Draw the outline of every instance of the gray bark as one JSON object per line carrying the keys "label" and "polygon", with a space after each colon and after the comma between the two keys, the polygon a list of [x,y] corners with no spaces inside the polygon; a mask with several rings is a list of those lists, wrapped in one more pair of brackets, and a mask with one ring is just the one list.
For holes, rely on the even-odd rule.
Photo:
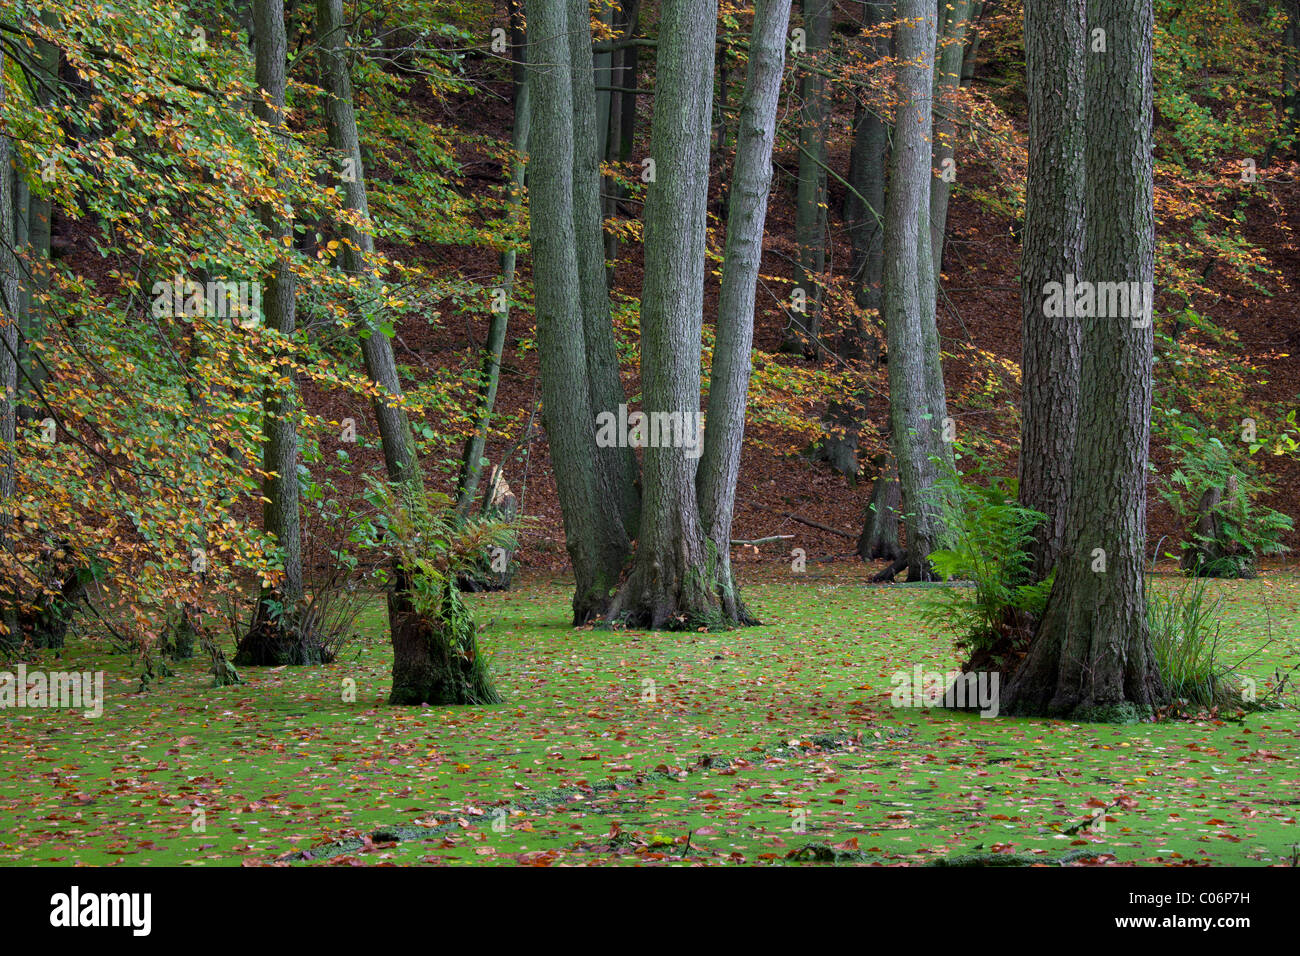
{"label": "gray bark", "polygon": [[[0,456],[0,547],[7,547],[13,516],[10,509],[16,486],[16,461],[15,457],[18,371],[17,358],[20,292],[18,266],[13,250],[15,237],[11,170],[11,149],[8,137],[0,131],[0,443],[4,444]],[[0,582],[0,612],[3,616],[4,634],[0,634],[0,642],[11,644],[18,642],[18,615],[16,582]],[[4,54],[0,49],[0,109],[5,103]]]}
{"label": "gray bark", "polygon": [[[715,0],[665,0],[662,9],[651,145],[657,173],[648,190],[645,218],[645,278],[643,286],[641,372],[645,411],[696,416],[701,394],[700,371],[712,93],[717,6]],[[633,569],[610,609],[609,617],[638,627],[695,626],[720,622],[722,613],[715,590],[716,556],[710,557],[695,492],[696,462],[685,447],[647,447],[644,456],[644,491],[638,549]]]}
{"label": "gray bark", "polygon": [[[352,89],[345,53],[346,33],[341,0],[317,0],[317,28],[328,142],[344,164],[350,162],[355,175],[340,177],[345,207],[365,219],[369,218],[365,179],[353,104]],[[422,485],[422,478],[414,450],[414,440],[407,414],[395,404],[403,395],[390,340],[377,329],[365,328],[360,342],[367,373],[386,395],[372,404],[381,438],[387,471],[393,481]],[[361,295],[368,296],[375,294],[369,283],[373,270],[366,259],[374,253],[373,235],[349,222],[344,224],[341,263],[347,273],[364,278]]]}
{"label": "gray bark", "polygon": [[[321,662],[319,644],[308,635],[298,633],[299,614],[304,597],[298,478],[297,391],[291,368],[279,366],[263,387],[263,464],[264,530],[276,539],[283,565],[283,578],[276,586],[262,590],[249,633],[243,639],[234,663],[238,665],[312,664]],[[286,42],[283,0],[254,0],[253,11],[256,46],[256,80],[265,98],[254,98],[254,114],[275,131],[277,139],[285,138]],[[280,254],[266,279],[262,305],[267,328],[288,339],[294,334],[296,319],[296,281],[289,258]],[[284,240],[292,234],[291,224],[274,204],[261,204],[258,215],[278,251],[285,248]]]}
{"label": "gray bark", "polygon": [[816,69],[824,67],[821,58],[829,45],[832,10],[831,0],[801,0],[803,27],[806,32],[807,58],[813,62],[814,69],[803,69],[799,83],[800,99],[799,160],[796,205],[795,237],[799,256],[799,282],[806,295],[806,313],[792,312],[782,350],[819,354],[822,319],[822,277],[826,264],[826,196],[827,192],[826,147],[830,109],[825,77]]}
{"label": "gray bark", "polygon": [[772,155],[791,0],[757,0],[753,25],[746,85],[738,121],[736,157],[731,179],[731,194],[711,372],[707,428],[696,482],[701,519],[718,555],[718,583],[724,618],[732,622],[757,623],[743,606],[730,564],[731,527],[741,458],[749,378],[757,281],[761,262],[767,202],[772,174]]}
{"label": "gray bark", "polygon": [[574,212],[574,90],[566,0],[532,0],[528,3],[531,124],[528,177],[530,234],[544,421],[564,524],[566,545],[575,576],[574,624],[582,624],[602,615],[609,604],[611,590],[617,585],[628,542],[611,540],[602,529],[609,524],[596,470],[595,417],[590,391]]}
{"label": "gray bark", "polygon": [[1066,281],[1066,275],[1082,276],[1085,221],[1084,192],[1085,169],[1084,84],[1086,37],[1085,0],[1034,0],[1025,6],[1026,65],[1029,118],[1029,163],[1021,264],[1022,340],[1022,408],[1019,497],[1022,504],[1049,517],[1038,529],[1030,549],[1033,580],[1043,580],[1055,563],[1065,533],[1079,395],[1079,358],[1081,326],[1077,319],[1047,316],[1044,310],[1046,284]]}
{"label": "gray bark", "polygon": [[[589,7],[587,0],[567,0],[572,87],[573,131],[573,212],[587,369],[593,414],[616,413],[620,404],[626,403],[611,320],[604,254],[604,235],[600,196],[599,133],[593,77]],[[636,484],[638,466],[633,448],[616,446],[595,449],[598,487],[601,498],[602,535],[625,555],[638,526],[640,505]]]}
{"label": "gray bark", "polygon": [[937,547],[942,531],[942,510],[934,485],[945,462],[951,462],[951,449],[941,436],[947,412],[935,314],[935,291],[928,222],[931,169],[931,116],[937,19],[934,4],[925,0],[899,0],[894,41],[898,64],[896,83],[898,104],[886,212],[883,310],[888,340],[891,444],[898,467],[905,515],[909,581],[932,579],[927,555]]}
{"label": "gray bark", "polygon": [[[1146,529],[1146,477],[1152,391],[1153,323],[1133,327],[1130,317],[1081,318],[1083,326],[1079,418],[1066,537],[1049,603],[1026,656],[1004,692],[1004,709],[1011,713],[1067,716],[1073,719],[1127,719],[1148,714],[1166,698],[1150,644],[1145,607],[1143,570]],[[1154,275],[1155,224],[1153,202],[1153,0],[1093,0],[1089,22],[1106,26],[1107,54],[1088,56],[1085,83],[1087,229],[1083,269],[1088,282],[1151,283]],[[1105,572],[1094,570],[1099,550],[1105,557]]]}
{"label": "gray bark", "polygon": [[945,161],[955,159],[956,122],[953,113],[952,94],[960,85],[967,38],[974,0],[940,0],[943,22],[940,36],[944,42],[937,55],[936,86],[936,116],[934,128],[934,175],[931,182],[930,205],[930,222],[933,269],[937,280],[941,270],[951,184],[942,177]]}
{"label": "gray bark", "polygon": [[[851,272],[856,288],[855,297],[859,306],[880,312],[883,272],[883,219],[887,173],[887,160],[890,126],[880,114],[859,102],[854,119],[854,140],[850,157],[849,181],[853,189],[847,193],[844,215],[852,246]],[[868,0],[863,3],[865,28],[879,27],[894,18],[894,0]],[[892,53],[892,40],[889,31],[882,31],[881,35],[872,39],[873,54],[878,60],[887,57]]]}
{"label": "gray bark", "polygon": [[893,563],[904,555],[899,543],[899,528],[902,522],[901,510],[901,492],[896,465],[891,458],[886,468],[879,473],[873,483],[871,500],[867,508],[863,529],[858,539],[856,552],[864,562],[883,559]]}

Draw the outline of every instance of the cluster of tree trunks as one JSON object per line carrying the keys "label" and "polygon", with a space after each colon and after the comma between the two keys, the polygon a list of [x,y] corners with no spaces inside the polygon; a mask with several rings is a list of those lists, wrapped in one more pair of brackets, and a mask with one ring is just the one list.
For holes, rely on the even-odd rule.
{"label": "cluster of tree trunks", "polygon": [[943,468],[951,468],[952,450],[943,433],[947,412],[936,319],[936,284],[929,217],[932,173],[932,112],[937,24],[936,6],[928,0],[898,0],[895,36],[897,108],[885,216],[883,300],[882,309],[887,334],[891,442],[899,476],[906,534],[906,564],[909,582],[934,579],[927,555],[938,546],[943,530],[943,509],[934,492]]}
{"label": "cluster of tree trunks", "polygon": [[[630,446],[597,447],[596,418],[626,403],[613,343],[602,244],[596,147],[599,142],[593,75],[603,61],[593,61],[586,0],[536,0],[528,5],[533,120],[529,175],[531,233],[544,416],[576,584],[573,606],[575,624],[600,619],[659,628],[751,622],[730,572],[730,527],[743,427],[755,296],[789,8],[788,0],[773,0],[757,5],[733,171],[707,430],[700,450],[674,442],[646,448],[641,464]],[[645,276],[642,295],[642,393],[645,412],[678,414],[690,421],[698,414],[716,17],[714,0],[668,0],[661,11],[655,105],[651,130],[653,169],[645,209]]]}

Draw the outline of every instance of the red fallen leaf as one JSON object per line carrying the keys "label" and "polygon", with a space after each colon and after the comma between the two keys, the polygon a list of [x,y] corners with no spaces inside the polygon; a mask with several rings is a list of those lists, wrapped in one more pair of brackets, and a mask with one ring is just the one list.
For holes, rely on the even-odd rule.
{"label": "red fallen leaf", "polygon": [[1089,841],[1077,839],[1069,842],[1071,846],[1087,845]]}
{"label": "red fallen leaf", "polygon": [[695,829],[694,833],[697,835],[711,836],[717,834],[717,830],[712,827],[706,826]]}
{"label": "red fallen leaf", "polygon": [[1009,816],[1002,814],[996,814],[990,817],[991,820],[1010,820]]}
{"label": "red fallen leaf", "polygon": [[1100,800],[1094,797],[1086,801],[1085,806],[1091,807],[1102,808],[1108,807],[1110,804],[1105,801]]}
{"label": "red fallen leaf", "polygon": [[591,754],[589,755],[584,755],[580,756],[580,761],[593,761],[601,759],[599,754]]}

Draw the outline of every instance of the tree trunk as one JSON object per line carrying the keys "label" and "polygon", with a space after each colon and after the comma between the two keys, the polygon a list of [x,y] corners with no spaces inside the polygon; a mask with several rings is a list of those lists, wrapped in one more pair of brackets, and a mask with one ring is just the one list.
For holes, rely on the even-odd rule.
{"label": "tree trunk", "polygon": [[627,538],[610,537],[619,515],[606,508],[596,468],[595,417],[591,395],[575,225],[574,185],[574,86],[571,76],[575,60],[570,56],[567,0],[532,0],[528,3],[531,122],[529,161],[529,215],[543,416],[564,524],[565,539],[576,582],[573,604],[573,623],[583,624],[604,615],[619,579],[628,548]]}
{"label": "tree trunk", "polygon": [[[618,414],[619,406],[626,404],[610,313],[600,199],[599,136],[592,66],[589,0],[568,0],[573,114],[573,214],[586,360],[592,414]],[[640,501],[636,486],[638,464],[632,447],[595,447],[597,485],[600,496],[600,529],[610,548],[620,550],[619,565],[624,562],[639,522]]]}
{"label": "tree trunk", "polygon": [[[11,169],[11,149],[8,137],[0,130],[0,548],[13,549],[9,543],[10,529],[14,519],[11,509],[16,488],[16,438],[18,367],[17,360],[20,286],[17,261],[14,254],[15,238]],[[3,617],[0,640],[12,646],[21,640],[18,630],[18,602],[21,598],[20,575],[15,571],[11,580],[0,581],[0,613]],[[5,103],[5,55],[0,48],[0,109]]]}
{"label": "tree trunk", "polygon": [[[642,302],[641,370],[645,411],[678,415],[687,433],[687,422],[698,422],[701,388],[700,361],[705,268],[711,108],[717,9],[716,0],[665,0],[662,9],[651,148],[658,172],[648,191],[645,215],[645,273]],[[695,488],[696,462],[684,440],[672,440],[645,449],[642,517],[635,565],[610,609],[609,619],[649,628],[706,626],[723,623],[723,611],[716,589],[718,561],[700,519]]]}
{"label": "tree trunk", "polygon": [[928,217],[931,170],[931,115],[937,18],[933,3],[922,0],[900,0],[894,42],[898,64],[896,83],[898,104],[886,212],[883,310],[888,340],[891,439],[900,479],[906,526],[909,582],[934,579],[927,559],[942,535],[942,506],[936,499],[935,483],[945,462],[951,462],[951,449],[941,435],[947,414],[935,313],[935,297]]}
{"label": "tree trunk", "polygon": [[961,84],[965,86],[973,82],[981,40],[981,32],[979,28],[979,22],[983,14],[985,5],[983,0],[974,0],[970,16],[969,41],[964,52],[961,73]]}
{"label": "tree trunk", "polygon": [[964,55],[974,0],[954,0],[944,5],[943,25],[940,35],[943,42],[938,53],[936,84],[936,117],[934,127],[934,175],[931,180],[930,203],[930,223],[933,269],[937,282],[941,269],[951,185],[944,172],[950,168],[955,172],[955,142],[957,128],[953,93],[960,87]]}
{"label": "tree trunk", "polygon": [[[305,597],[300,529],[297,426],[298,396],[290,364],[285,364],[264,384],[263,463],[264,530],[275,538],[283,563],[284,578],[272,588],[263,588],[248,633],[242,639],[234,661],[236,665],[318,664],[323,660],[319,635],[305,632],[300,614]],[[283,0],[255,0],[253,12],[256,38],[256,80],[269,104],[261,96],[254,99],[254,114],[274,130],[278,141],[285,138],[286,43]],[[281,253],[267,278],[263,304],[266,327],[287,341],[278,353],[286,357],[296,321],[296,281],[289,259]],[[284,240],[292,234],[291,224],[273,203],[261,203],[258,214],[277,250],[285,249]]]}
{"label": "tree trunk", "polygon": [[[1284,40],[1286,63],[1284,70],[1284,100],[1289,116],[1289,129],[1292,137],[1300,137],[1300,0],[1287,0],[1287,23]],[[1296,149],[1294,142],[1291,148]]]}
{"label": "tree trunk", "polygon": [[[883,276],[883,237],[887,160],[890,129],[888,122],[875,109],[859,102],[855,113],[853,145],[850,156],[849,182],[853,188],[847,192],[844,215],[852,246],[851,272],[855,285],[855,298],[860,307],[880,312],[881,304],[881,288]],[[863,3],[865,27],[882,31],[871,40],[876,60],[888,57],[892,51],[892,40],[889,32],[881,29],[894,15],[894,0],[869,0]]]}
{"label": "tree trunk", "polygon": [[807,50],[803,55],[812,61],[812,69],[803,70],[799,83],[800,97],[799,161],[797,182],[795,235],[799,258],[799,286],[805,294],[806,312],[792,311],[782,351],[819,355],[822,318],[822,277],[826,262],[826,196],[827,192],[826,147],[830,108],[825,79],[817,70],[823,66],[822,57],[829,45],[832,9],[831,0],[800,0]]}
{"label": "tree trunk", "polygon": [[772,154],[791,0],[758,0],[752,32],[746,85],[738,121],[736,157],[731,179],[732,184],[709,393],[708,422],[696,483],[701,520],[717,554],[717,589],[725,622],[745,624],[759,623],[744,606],[730,564],[731,529],[743,441],[757,283],[761,262],[767,202],[772,174]]}
{"label": "tree trunk", "polygon": [[[27,219],[29,259],[31,272],[24,297],[19,358],[24,374],[20,383],[20,393],[24,394],[22,413],[37,417],[36,410],[40,404],[38,390],[42,389],[46,378],[45,366],[33,344],[41,340],[48,318],[45,306],[39,295],[48,288],[52,230],[53,202],[38,189],[29,193]],[[45,40],[37,40],[35,60],[38,78],[33,95],[37,105],[46,108],[52,106],[59,81],[59,49]],[[45,26],[56,27],[59,20],[53,11],[46,10],[40,15]]]}
{"label": "tree trunk", "polygon": [[[612,86],[618,88],[610,92],[604,158],[612,167],[628,161],[633,143],[637,105],[635,90],[637,82],[638,48],[635,44],[613,50],[610,73]],[[614,24],[619,40],[631,40],[639,30],[640,0],[621,0],[615,8]],[[623,188],[620,180],[614,176],[606,176],[602,182],[603,216],[608,219],[618,216],[618,204],[623,195]],[[608,284],[612,287],[619,246],[617,236],[610,231],[604,236]]]}
{"label": "tree trunk", "polygon": [[1086,36],[1085,0],[1038,0],[1025,6],[1026,63],[1029,118],[1029,165],[1021,263],[1022,339],[1022,406],[1019,503],[1047,516],[1030,545],[1032,580],[1044,580],[1054,566],[1066,532],[1068,500],[1079,397],[1079,359],[1081,327],[1077,319],[1048,314],[1044,307],[1048,283],[1065,283],[1068,276],[1082,277],[1085,218],[1084,195],[1085,168],[1084,83]]}
{"label": "tree trunk", "polygon": [[[472,623],[468,630],[440,617],[428,618],[418,611],[412,598],[409,570],[398,565],[388,597],[389,620],[394,652],[393,679],[390,704],[483,703],[482,684],[488,680],[484,664],[479,658]],[[349,74],[344,52],[345,28],[341,0],[317,0],[317,32],[329,146],[349,165],[354,175],[341,176],[346,208],[367,222],[368,204]],[[403,394],[389,338],[373,327],[361,338],[361,348],[368,375],[384,396],[375,400],[373,407],[382,442],[388,476],[392,482],[405,485],[407,493],[422,500],[426,493],[410,424],[399,404]],[[367,258],[374,250],[372,233],[349,223],[344,225],[343,269],[361,280],[361,295],[374,295],[372,270]],[[443,603],[442,611],[456,611],[459,605]],[[446,581],[454,592],[454,579]]]}
{"label": "tree trunk", "polygon": [[[1153,331],[1149,313],[1144,317],[1083,317],[1079,413],[1066,537],[1049,603],[1028,652],[1003,694],[1004,712],[1098,720],[1123,720],[1148,715],[1166,696],[1150,644],[1145,606],[1143,569],[1146,527],[1146,478],[1152,392]],[[1085,83],[1087,226],[1083,273],[1089,282],[1135,282],[1149,289],[1154,277],[1152,0],[1094,0],[1089,20],[1106,27],[1107,54],[1088,57]]]}
{"label": "tree trunk", "polygon": [[863,529],[857,543],[856,552],[864,562],[883,559],[893,563],[903,557],[903,551],[899,544],[899,528],[901,521],[901,492],[896,465],[891,458],[887,468],[879,473],[873,483],[871,500],[867,509]]}
{"label": "tree trunk", "polygon": [[1222,487],[1212,486],[1205,489],[1197,505],[1195,524],[1189,529],[1179,567],[1184,573],[1200,577],[1247,578],[1255,575],[1254,556],[1228,533],[1228,526],[1224,513],[1226,508],[1232,507],[1238,496],[1239,485],[1235,476],[1229,476]]}

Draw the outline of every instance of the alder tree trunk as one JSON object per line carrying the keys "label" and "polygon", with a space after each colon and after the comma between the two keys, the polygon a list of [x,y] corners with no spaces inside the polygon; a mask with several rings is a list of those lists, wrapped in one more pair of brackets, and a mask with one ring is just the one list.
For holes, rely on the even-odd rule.
{"label": "alder tree trunk", "polygon": [[[604,253],[604,235],[600,193],[601,188],[599,134],[593,78],[589,3],[585,0],[568,0],[568,14],[572,88],[573,132],[573,212],[583,329],[592,414],[618,414],[619,406],[627,402],[620,375],[620,367],[612,325]],[[632,447],[594,447],[597,482],[602,511],[601,532],[611,548],[621,551],[620,564],[625,559],[639,522],[638,463]]]}
{"label": "alder tree trunk", "polygon": [[[483,703],[486,693],[467,695],[466,690],[489,680],[479,658],[474,629],[454,626],[437,614],[425,615],[415,606],[409,568],[395,567],[387,599],[394,660],[390,704]],[[317,0],[317,37],[329,144],[343,162],[340,179],[347,209],[365,221],[369,218],[364,173],[345,51],[346,34],[341,0]],[[376,328],[365,327],[360,342],[367,373],[381,393],[373,405],[389,479],[414,498],[423,499],[426,491],[409,420],[400,405],[403,395],[390,340]],[[348,222],[344,227],[342,269],[361,280],[361,296],[377,299],[369,257],[374,251],[372,232]],[[454,661],[454,674],[443,665]],[[364,302],[359,317],[364,326]]]}
{"label": "alder tree trunk", "polygon": [[[234,660],[235,665],[301,665],[322,663],[323,656],[320,635],[305,631],[301,614],[305,598],[299,506],[297,415],[299,402],[291,363],[279,364],[263,386],[263,471],[263,529],[276,540],[283,565],[283,577],[276,585],[262,588],[248,633],[242,638]],[[256,42],[256,79],[264,97],[254,98],[254,113],[275,132],[278,146],[285,139],[286,42],[283,0],[254,0],[253,13]],[[266,279],[262,305],[266,328],[282,341],[276,353],[288,359],[296,320],[296,280],[287,255],[280,254]],[[274,203],[259,204],[258,214],[277,250],[285,250],[284,240],[292,234],[291,223]]]}
{"label": "alder tree trunk", "polygon": [[1085,220],[1084,193],[1085,174],[1084,83],[1086,36],[1086,0],[1039,0],[1025,6],[1026,65],[1029,119],[1029,161],[1021,265],[1022,344],[1022,405],[1019,500],[1022,505],[1047,516],[1030,545],[1032,581],[1044,580],[1055,564],[1065,533],[1078,408],[1081,325],[1078,319],[1048,315],[1044,308],[1048,283],[1066,283],[1068,275],[1082,277]]}
{"label": "alder tree trunk", "polygon": [[[1003,694],[1003,712],[1087,720],[1127,720],[1147,716],[1167,698],[1150,643],[1144,589],[1147,461],[1151,410],[1153,330],[1149,315],[1135,320],[1127,316],[1082,318],[1079,409],[1068,520],[1051,596],[1030,648]],[[1088,282],[1152,283],[1154,274],[1155,225],[1153,199],[1153,0],[1092,0],[1089,22],[1106,25],[1106,54],[1088,56],[1085,82],[1087,231],[1084,246],[1084,276]]]}
{"label": "alder tree trunk", "polygon": [[701,520],[717,554],[716,586],[725,623],[755,625],[758,621],[745,607],[732,571],[730,556],[731,529],[742,450],[750,369],[757,282],[761,263],[767,202],[772,175],[772,153],[791,1],[787,0],[757,0],[752,31],[746,85],[738,119],[736,155],[733,169],[710,385],[707,428],[696,483]]}
{"label": "alder tree trunk", "polygon": [[[701,390],[701,350],[712,94],[717,8],[716,0],[665,0],[662,8],[651,147],[656,174],[648,189],[645,216],[645,272],[642,301],[641,366],[644,409],[649,414],[677,414],[682,421],[694,422],[699,413]],[[681,440],[645,448],[642,511],[636,558],[631,571],[610,608],[609,620],[648,628],[713,626],[723,622],[724,612],[715,587],[720,559],[700,518],[695,484],[697,460]]]}
{"label": "alder tree trunk", "polygon": [[571,55],[568,0],[532,0],[528,3],[531,124],[528,174],[530,235],[543,415],[563,520],[566,546],[576,579],[572,621],[579,626],[605,615],[630,546],[618,510],[609,508],[598,475],[595,436],[596,422],[591,392],[575,221],[574,60]]}
{"label": "alder tree trunk", "polygon": [[892,564],[904,556],[899,543],[899,529],[901,522],[901,492],[896,465],[891,457],[887,467],[878,474],[873,483],[871,500],[867,508],[863,529],[857,543],[856,552],[863,561],[886,560]]}
{"label": "alder tree trunk", "polygon": [[894,41],[897,61],[896,88],[898,104],[887,202],[884,247],[883,315],[887,331],[891,443],[899,473],[906,530],[908,581],[933,580],[927,555],[938,546],[943,530],[942,507],[935,484],[946,464],[951,465],[951,448],[942,436],[947,415],[935,313],[935,290],[928,218],[931,171],[931,116],[937,19],[935,5],[927,0],[899,0]]}

